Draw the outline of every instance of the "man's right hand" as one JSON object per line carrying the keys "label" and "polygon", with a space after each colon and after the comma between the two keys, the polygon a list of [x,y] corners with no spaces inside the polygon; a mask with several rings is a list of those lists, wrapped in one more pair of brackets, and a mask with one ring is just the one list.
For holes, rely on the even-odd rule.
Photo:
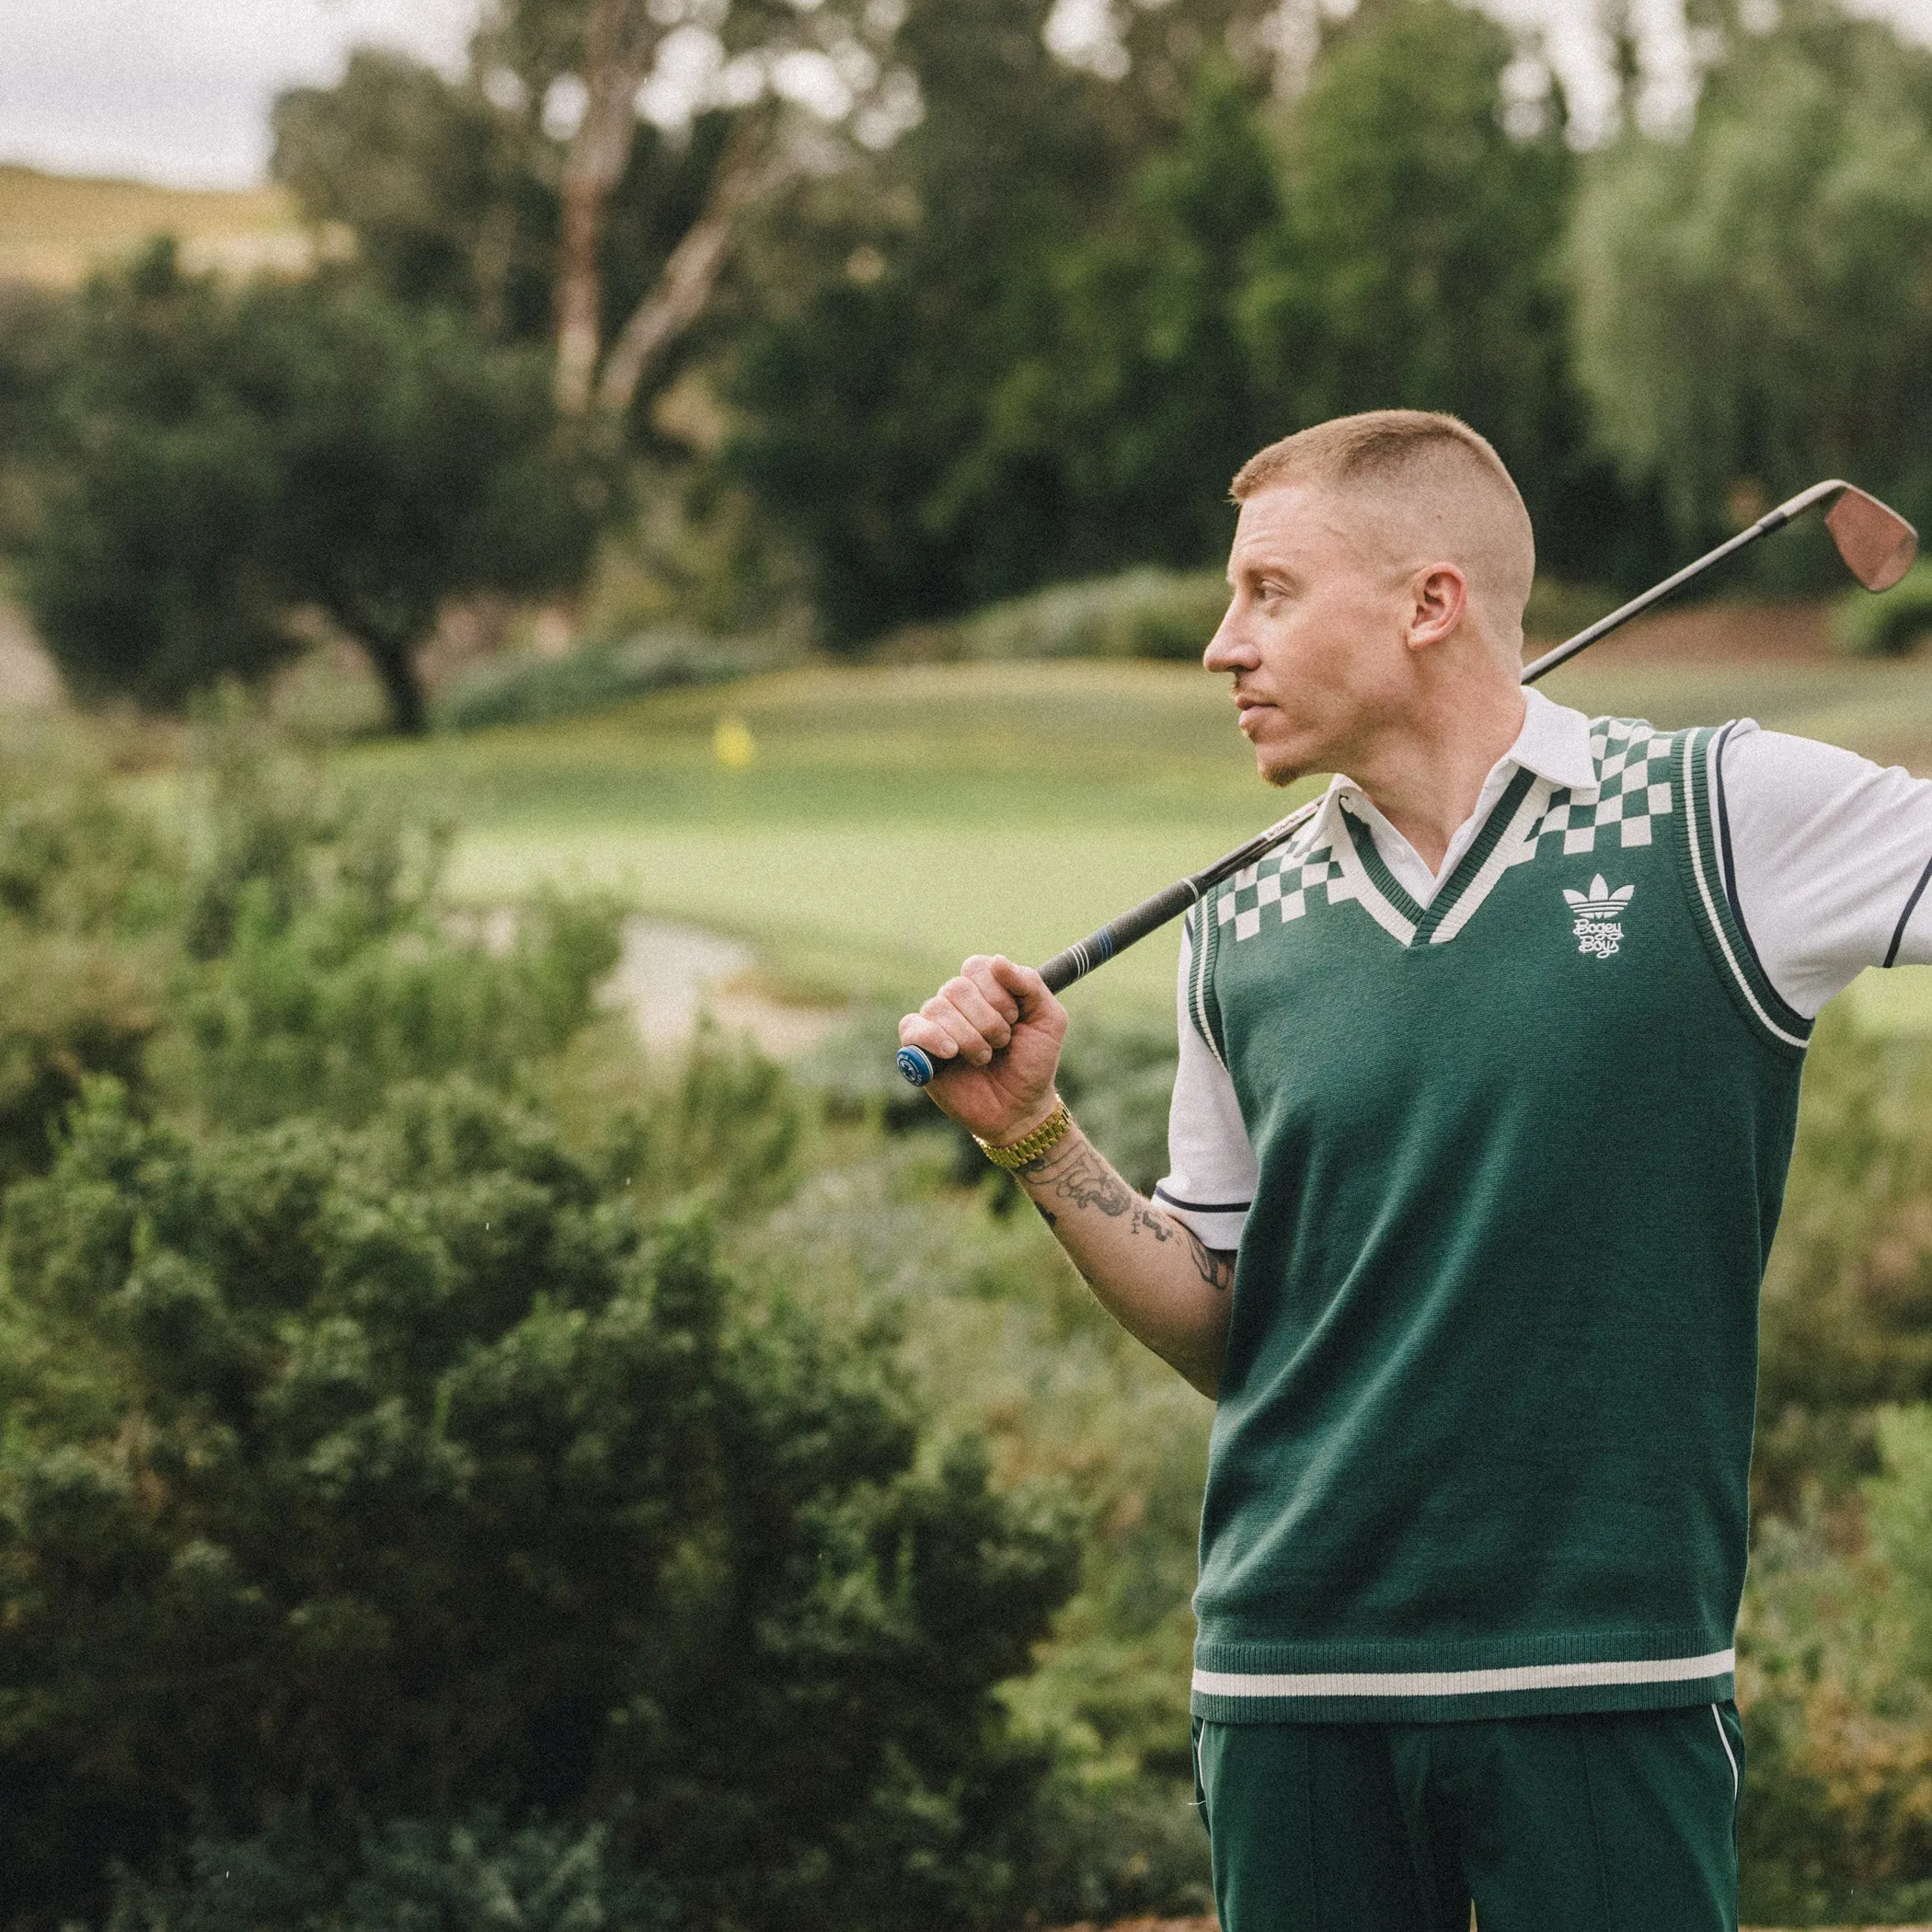
{"label": "man's right hand", "polygon": [[1068,1014],[1036,971],[998,956],[974,956],[914,1014],[905,1015],[899,1026],[900,1043],[922,1049],[935,1064],[935,1076],[926,1090],[937,1106],[980,1138],[997,1145],[1018,1141],[1051,1116],[1057,1103],[1054,1084]]}

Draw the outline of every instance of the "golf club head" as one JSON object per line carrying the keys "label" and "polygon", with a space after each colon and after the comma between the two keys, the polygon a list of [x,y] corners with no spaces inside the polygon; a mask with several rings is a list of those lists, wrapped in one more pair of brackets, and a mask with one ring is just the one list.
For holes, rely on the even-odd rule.
{"label": "golf club head", "polygon": [[1870,494],[1847,484],[1823,519],[1844,561],[1863,586],[1873,592],[1888,590],[1901,580],[1913,562],[1917,549],[1917,533],[1912,524]]}

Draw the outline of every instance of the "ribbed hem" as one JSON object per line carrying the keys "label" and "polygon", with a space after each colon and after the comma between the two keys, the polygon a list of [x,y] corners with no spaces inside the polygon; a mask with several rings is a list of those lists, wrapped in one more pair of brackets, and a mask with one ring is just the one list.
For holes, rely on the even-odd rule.
{"label": "ribbed hem", "polygon": [[1202,1644],[1198,1647],[1190,1708],[1197,1717],[1225,1722],[1420,1721],[1676,1708],[1727,1699],[1734,1695],[1734,1650],[1702,1633],[1669,1632],[1525,1638],[1480,1644]]}

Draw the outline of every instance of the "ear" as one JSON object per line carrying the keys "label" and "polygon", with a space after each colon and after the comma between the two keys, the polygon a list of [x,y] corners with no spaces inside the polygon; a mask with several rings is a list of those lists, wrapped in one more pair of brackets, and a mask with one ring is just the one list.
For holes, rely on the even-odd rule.
{"label": "ear", "polygon": [[1412,581],[1412,610],[1405,639],[1411,650],[1420,650],[1443,642],[1460,627],[1467,607],[1467,585],[1461,569],[1450,562],[1436,562],[1419,571]]}

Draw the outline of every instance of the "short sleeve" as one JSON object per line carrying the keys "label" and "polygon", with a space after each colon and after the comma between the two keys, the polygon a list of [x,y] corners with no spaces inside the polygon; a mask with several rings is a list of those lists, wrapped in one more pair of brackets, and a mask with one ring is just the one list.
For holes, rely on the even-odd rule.
{"label": "short sleeve", "polygon": [[1190,1228],[1211,1249],[1236,1249],[1254,1191],[1259,1170],[1231,1079],[1192,1023],[1186,996],[1192,969],[1194,918],[1190,915],[1183,926],[1178,1001],[1179,1052],[1169,1116],[1169,1173],[1155,1189],[1155,1199],[1166,1211]]}
{"label": "short sleeve", "polygon": [[1771,983],[1794,1011],[1809,1018],[1867,967],[1932,962],[1932,907],[1926,890],[1932,876],[1932,783],[1832,745],[1759,729],[1747,719],[1725,731],[1714,752],[1714,778],[1727,879],[1736,913]]}

